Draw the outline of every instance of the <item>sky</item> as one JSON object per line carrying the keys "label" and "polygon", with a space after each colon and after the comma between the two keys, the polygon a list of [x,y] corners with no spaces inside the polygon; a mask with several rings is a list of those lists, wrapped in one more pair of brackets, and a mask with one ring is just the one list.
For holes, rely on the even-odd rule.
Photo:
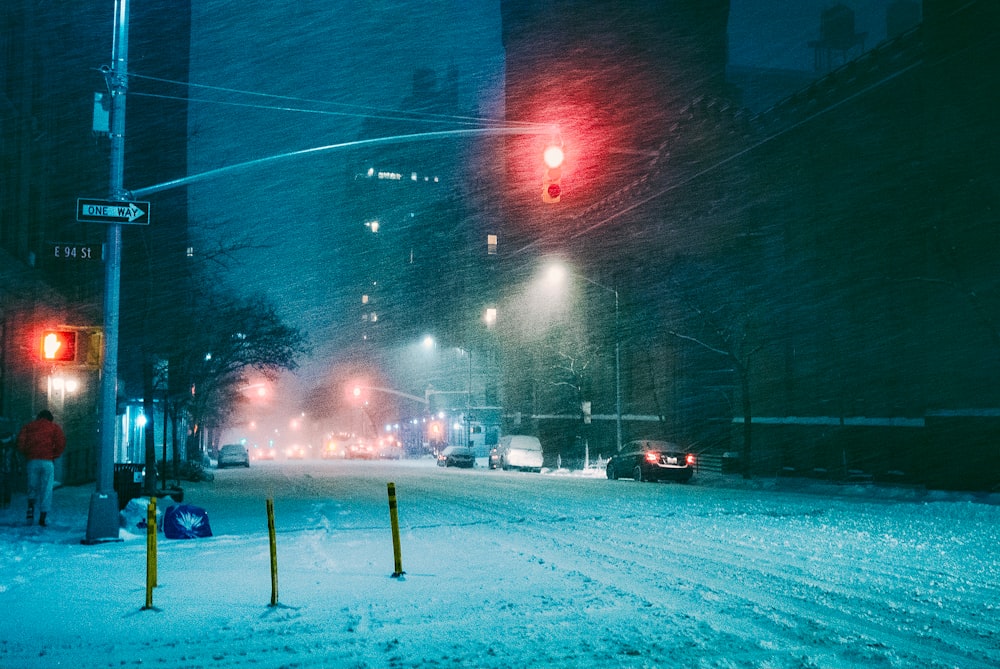
{"label": "sky", "polygon": [[835,0],[731,0],[729,30],[730,61],[732,65],[807,71],[814,70],[814,52],[807,43],[820,37],[820,18],[823,10],[838,4],[844,4],[855,12],[855,32],[866,33],[865,48],[870,49],[886,38],[886,9],[892,0],[847,1],[839,3]]}
{"label": "sky", "polygon": [[[540,474],[439,468],[430,460],[394,462],[325,461],[299,464],[278,462],[217,471],[214,483],[185,483],[185,501],[207,510],[214,536],[191,540],[158,539],[158,580],[151,611],[145,606],[145,534],[133,525],[121,531],[121,542],[82,546],[91,486],[58,488],[48,528],[23,525],[24,494],[0,514],[0,663],[4,669],[106,669],[126,667],[301,669],[553,668],[886,669],[985,669],[999,665],[1000,497],[791,480],[756,480],[698,473],[691,485],[607,481],[599,469],[590,474],[545,470]],[[396,482],[403,578],[391,578],[394,568],[386,482]],[[274,498],[279,605],[272,607],[265,494]]]}

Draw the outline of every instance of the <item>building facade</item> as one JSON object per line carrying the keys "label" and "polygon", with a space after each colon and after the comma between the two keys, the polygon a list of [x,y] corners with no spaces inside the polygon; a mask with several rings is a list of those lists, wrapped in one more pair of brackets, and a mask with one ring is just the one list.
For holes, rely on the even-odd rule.
{"label": "building facade", "polygon": [[[1000,295],[993,268],[998,250],[991,223],[998,189],[991,84],[995,79],[997,10],[988,2],[953,4],[927,1],[919,25],[858,53],[763,113],[740,109],[738,92],[705,72],[664,88],[683,92],[675,98],[659,90],[661,136],[634,132],[664,150],[648,161],[614,171],[623,187],[600,184],[576,212],[568,173],[562,208],[524,247],[567,254],[592,278],[616,288],[622,297],[621,335],[626,437],[672,437],[706,453],[741,452],[750,473],[893,479],[944,487],[984,488],[998,480],[997,318]],[[523,73],[550,75],[559,68],[532,68],[531,62],[555,62],[601,45],[615,44],[605,33],[616,22],[607,16],[586,46],[566,46],[540,56],[548,30],[561,31],[587,11],[586,3],[570,3],[572,18],[532,31],[532,19],[518,24],[516,40],[508,41],[508,114],[528,113],[516,96]],[[606,318],[595,318],[590,304],[583,337],[601,348],[590,384],[599,428],[589,427],[592,443],[608,445],[612,382]],[[661,50],[646,50],[651,70],[672,68],[671,44],[678,44],[682,60],[689,42],[647,21]],[[537,401],[552,366],[538,364],[511,382],[513,395]],[[565,444],[586,428],[542,418],[529,427],[551,442]],[[672,8],[696,21],[689,34],[724,34],[725,11],[684,13],[682,2]],[[538,220],[511,207],[510,231],[529,236]],[[525,401],[522,415],[573,414],[570,402],[562,399],[556,412]],[[692,60],[721,65],[711,48]],[[652,11],[668,21],[672,3],[659,3]],[[599,153],[603,166],[614,165],[612,150]],[[511,57],[512,47],[531,54]],[[524,181],[538,181],[538,167]],[[695,44],[719,44],[703,36]]]}
{"label": "building facade", "polygon": [[[0,359],[0,414],[20,425],[48,405],[67,430],[68,446],[57,477],[68,484],[93,479],[99,445],[98,408],[103,321],[105,224],[77,222],[77,198],[109,198],[110,148],[108,137],[109,84],[106,71],[112,54],[114,7],[106,3],[66,6],[15,0],[0,8],[3,65],[0,76],[0,170],[0,250],[4,255],[0,292],[3,355]],[[127,120],[125,187],[131,189],[185,175],[186,103],[142,96],[142,76],[187,81],[187,42],[190,32],[188,4],[174,3],[166,14],[137,2],[131,14],[129,57],[132,65]],[[156,348],[156,335],[171,322],[177,295],[184,293],[187,228],[184,196],[160,198],[150,226],[123,226],[120,349],[121,403],[140,402],[143,394],[142,367]],[[41,360],[38,343],[45,328],[63,328],[80,333],[76,360],[52,365]],[[123,440],[133,427],[122,425]],[[84,334],[91,354],[85,358]]]}

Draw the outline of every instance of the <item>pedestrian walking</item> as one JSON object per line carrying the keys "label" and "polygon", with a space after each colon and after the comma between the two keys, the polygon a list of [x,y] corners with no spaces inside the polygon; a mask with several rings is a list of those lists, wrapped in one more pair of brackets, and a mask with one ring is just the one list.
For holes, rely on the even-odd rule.
{"label": "pedestrian walking", "polygon": [[45,526],[47,522],[47,515],[50,510],[54,475],[54,461],[61,456],[65,449],[66,442],[64,432],[54,421],[52,413],[46,409],[38,413],[37,418],[23,427],[17,437],[17,446],[27,461],[28,503],[26,520],[29,525],[33,524],[36,502],[39,510],[39,524]]}

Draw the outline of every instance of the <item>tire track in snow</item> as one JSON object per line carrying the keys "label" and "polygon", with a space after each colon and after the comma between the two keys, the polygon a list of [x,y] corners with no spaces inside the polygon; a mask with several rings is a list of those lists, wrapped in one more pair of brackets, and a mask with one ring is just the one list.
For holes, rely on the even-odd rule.
{"label": "tire track in snow", "polygon": [[[822,562],[824,573],[840,576],[837,583],[819,579],[787,558],[775,559],[773,548],[763,553],[757,547],[699,538],[696,525],[682,542],[634,542],[616,547],[593,544],[594,536],[618,534],[609,524],[623,522],[618,518],[608,521],[604,515],[583,519],[556,518],[545,523],[508,521],[521,532],[545,539],[535,543],[532,558],[559,565],[564,573],[600,583],[614,596],[629,596],[640,606],[653,606],[649,593],[622,585],[619,572],[601,569],[602,563],[616,563],[632,574],[664,570],[664,563],[691,566],[682,571],[689,593],[687,604],[704,605],[704,601],[743,602],[729,611],[720,608],[712,614],[725,621],[725,629],[755,644],[774,636],[777,626],[796,636],[787,640],[807,654],[815,652],[817,641],[840,645],[840,658],[866,652],[878,656],[883,663],[894,664],[893,656],[903,655],[919,667],[931,662],[944,666],[993,668],[997,664],[988,658],[990,635],[977,633],[976,623],[984,622],[960,613],[961,603],[942,616],[934,604],[911,602],[918,610],[887,610],[883,592],[850,586],[855,574],[836,561]],[[526,496],[516,495],[517,507],[505,511],[518,512],[522,518],[551,516],[552,508],[535,505]],[[907,632],[907,617],[936,620],[942,627]],[[491,504],[465,499],[459,505],[481,513],[491,513]],[[666,601],[678,601],[677,592],[658,585]],[[665,560],[643,560],[636,556],[664,554]],[[507,542],[506,549],[517,553],[521,542]],[[635,531],[633,537],[657,536],[655,532]],[[879,569],[881,577],[899,580],[893,573]],[[888,613],[894,617],[888,623],[877,617]],[[684,602],[679,600],[675,609],[683,611]],[[663,517],[635,515],[658,521]],[[605,532],[595,531],[595,525],[603,525]],[[806,567],[818,566],[815,557]]]}

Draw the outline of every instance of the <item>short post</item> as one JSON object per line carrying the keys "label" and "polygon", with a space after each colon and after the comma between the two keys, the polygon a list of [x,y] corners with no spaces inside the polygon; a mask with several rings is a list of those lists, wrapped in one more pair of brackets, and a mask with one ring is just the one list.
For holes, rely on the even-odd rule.
{"label": "short post", "polygon": [[278,606],[278,582],[277,563],[276,540],[273,499],[269,497],[266,502],[270,551],[271,585],[271,595],[270,606]]}
{"label": "short post", "polygon": [[156,562],[157,544],[156,498],[151,496],[147,511],[147,553],[146,576],[146,597],[144,610],[153,609],[153,590],[157,585],[157,566]]}
{"label": "short post", "polygon": [[387,486],[388,490],[388,500],[393,541],[394,561],[394,565],[395,569],[392,575],[393,578],[400,578],[405,573],[402,568],[401,554],[396,493],[394,482],[389,482]]}

